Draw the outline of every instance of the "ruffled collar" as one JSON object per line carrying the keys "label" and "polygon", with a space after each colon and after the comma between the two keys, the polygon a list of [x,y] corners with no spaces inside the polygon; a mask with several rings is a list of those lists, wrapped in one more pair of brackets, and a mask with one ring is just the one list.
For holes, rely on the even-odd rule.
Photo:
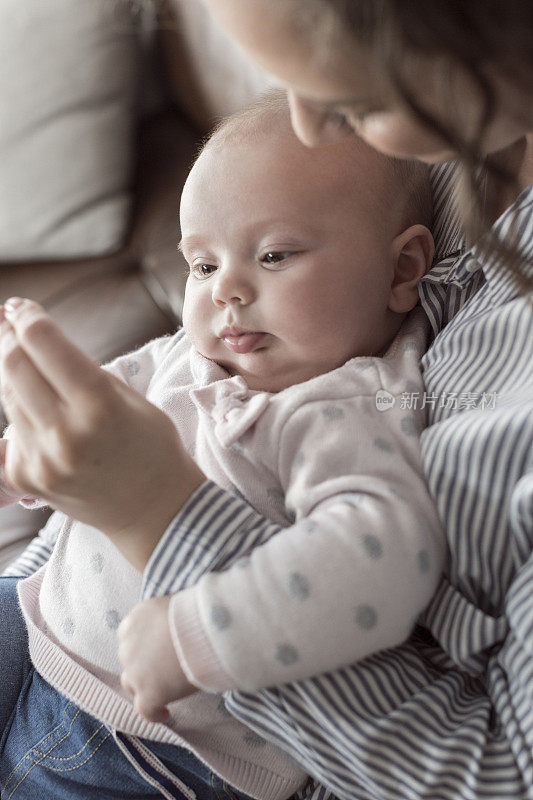
{"label": "ruffled collar", "polygon": [[244,378],[239,375],[218,380],[190,391],[190,396],[197,408],[213,420],[215,436],[224,447],[229,447],[245,433],[261,416],[270,402],[271,394],[267,392],[254,391],[249,388]]}

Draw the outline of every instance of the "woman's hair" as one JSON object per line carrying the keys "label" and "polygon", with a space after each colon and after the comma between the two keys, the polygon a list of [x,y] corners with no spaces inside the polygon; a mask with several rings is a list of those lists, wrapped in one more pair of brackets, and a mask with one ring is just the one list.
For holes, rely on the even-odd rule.
{"label": "woman's hair", "polygon": [[[462,167],[461,187],[458,196],[464,227],[470,241],[481,241],[485,250],[500,257],[500,262],[512,272],[523,290],[533,289],[533,277],[526,272],[531,269],[531,258],[520,252],[515,239],[501,241],[490,229],[498,194],[504,189],[517,191],[516,178],[499,164],[496,157],[485,158],[480,154],[483,138],[495,111],[495,89],[487,70],[487,65],[496,66],[501,75],[533,97],[533,0],[527,0],[383,0],[302,0],[305,5],[300,5],[300,23],[316,36],[317,50],[324,59],[340,33],[345,41],[346,33],[368,48],[373,57],[372,65],[378,76],[383,78],[414,117],[439,136],[457,154]],[[471,78],[482,99],[482,111],[475,134],[467,140],[452,124],[446,124],[430,115],[417,101],[412,75],[418,56],[440,59],[442,85],[446,87],[452,73],[458,67]],[[324,23],[321,29],[317,17]]]}

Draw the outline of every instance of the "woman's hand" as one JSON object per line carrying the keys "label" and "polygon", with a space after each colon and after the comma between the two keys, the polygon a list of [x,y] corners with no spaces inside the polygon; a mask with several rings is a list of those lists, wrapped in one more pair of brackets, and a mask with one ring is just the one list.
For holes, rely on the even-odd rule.
{"label": "woman's hand", "polygon": [[170,521],[205,478],[183,447],[172,422],[164,413],[118,379],[104,371],[68,341],[39,305],[27,300],[7,301],[4,311],[5,318],[0,327],[0,382],[5,413],[14,427],[8,444],[5,466],[7,480],[23,493],[42,498],[55,508],[106,533],[136,567],[142,570]]}
{"label": "woman's hand", "polygon": [[149,721],[166,723],[170,715],[165,705],[197,691],[196,687],[189,683],[182,669],[172,643],[168,619],[170,596],[147,600],[137,605],[121,623],[118,628],[119,658],[123,668],[121,683],[124,689],[133,696],[135,709]]}

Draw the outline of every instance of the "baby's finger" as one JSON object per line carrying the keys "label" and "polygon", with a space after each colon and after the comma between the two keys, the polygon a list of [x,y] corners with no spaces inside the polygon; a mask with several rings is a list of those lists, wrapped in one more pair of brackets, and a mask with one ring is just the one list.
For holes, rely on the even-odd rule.
{"label": "baby's finger", "polygon": [[145,702],[136,696],[134,701],[134,705],[137,711],[146,719],[151,722],[158,723],[167,723],[171,714],[167,708],[156,705],[149,702]]}
{"label": "baby's finger", "polygon": [[124,690],[132,696],[135,709],[144,717],[148,720],[154,722],[166,723],[170,715],[168,709],[155,702],[151,701],[148,697],[137,691],[130,680],[126,671],[122,671],[120,682]]}
{"label": "baby's finger", "polygon": [[0,330],[0,352],[2,396],[7,407],[18,405],[23,410],[26,417],[36,423],[47,425],[51,424],[57,416],[61,401],[58,395],[35,366],[21,345],[14,331],[8,323],[4,323]]}
{"label": "baby's finger", "polygon": [[120,682],[123,689],[129,694],[133,697],[135,696],[135,690],[127,675],[126,671],[123,671],[120,677]]}
{"label": "baby's finger", "polygon": [[101,385],[104,373],[94,362],[66,338],[58,327],[38,304],[28,299],[11,298],[3,305],[6,318],[11,324],[20,343],[36,367],[59,395],[67,401],[87,389],[97,389]]}

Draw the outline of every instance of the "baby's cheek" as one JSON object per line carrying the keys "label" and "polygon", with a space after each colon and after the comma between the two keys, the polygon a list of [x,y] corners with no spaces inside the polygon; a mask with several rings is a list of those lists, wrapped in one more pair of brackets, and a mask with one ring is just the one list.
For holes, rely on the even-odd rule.
{"label": "baby's cheek", "polygon": [[210,328],[210,320],[209,307],[203,295],[193,289],[189,289],[189,281],[188,281],[185,295],[182,318],[185,331],[193,344],[197,347],[205,338]]}

